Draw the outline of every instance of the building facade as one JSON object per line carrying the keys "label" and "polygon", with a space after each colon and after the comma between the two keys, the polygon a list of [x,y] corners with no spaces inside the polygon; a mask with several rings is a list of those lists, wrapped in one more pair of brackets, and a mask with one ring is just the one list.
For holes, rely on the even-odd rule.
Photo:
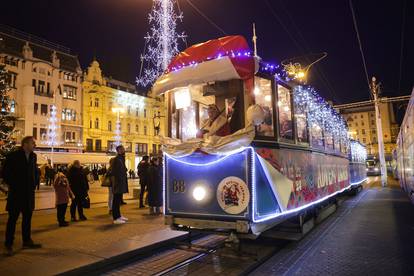
{"label": "building facade", "polygon": [[160,146],[159,136],[164,134],[164,108],[162,103],[157,99],[141,96],[134,85],[115,80],[104,76],[100,67],[98,61],[94,60],[87,69],[84,75],[84,80],[82,84],[83,92],[83,120],[84,124],[83,141],[85,152],[92,152],[106,154],[114,154],[116,145],[120,143],[126,147],[126,164],[128,169],[135,169],[143,155],[150,155],[159,154]]}
{"label": "building facade", "polygon": [[[9,81],[10,93],[14,106],[13,111],[17,117],[16,128],[16,137],[18,142],[23,136],[32,135],[36,138],[38,149],[45,152],[49,152],[51,147],[50,138],[50,123],[51,111],[55,110],[57,120],[56,151],[63,152],[80,152],[82,148],[82,104],[81,81],[82,73],[77,56],[71,54],[70,49],[8,27],[0,26],[0,63],[4,63],[9,73]],[[45,161],[39,158],[40,162]]]}
{"label": "building facade", "polygon": [[[367,146],[368,155],[378,158],[378,145],[375,113],[375,109],[373,103],[364,102],[356,107],[345,107],[348,105],[342,105],[335,106],[343,116],[347,122],[349,129],[349,136]],[[392,152],[396,146],[396,140],[399,130],[398,122],[396,122],[393,103],[381,102],[379,106],[381,117],[385,153],[387,161],[392,160]]]}

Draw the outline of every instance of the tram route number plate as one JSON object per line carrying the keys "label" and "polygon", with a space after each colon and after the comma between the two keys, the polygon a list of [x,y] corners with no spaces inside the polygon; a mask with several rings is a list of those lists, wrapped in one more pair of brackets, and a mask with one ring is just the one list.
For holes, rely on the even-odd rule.
{"label": "tram route number plate", "polygon": [[173,192],[176,193],[184,193],[185,191],[185,184],[184,180],[174,180],[173,183]]}

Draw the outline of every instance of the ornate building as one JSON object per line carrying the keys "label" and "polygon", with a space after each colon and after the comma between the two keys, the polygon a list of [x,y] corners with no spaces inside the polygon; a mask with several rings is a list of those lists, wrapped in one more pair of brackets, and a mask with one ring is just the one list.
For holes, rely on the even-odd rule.
{"label": "ornate building", "polygon": [[83,92],[83,120],[84,124],[83,141],[85,152],[99,152],[105,154],[113,154],[118,143],[124,145],[126,149],[126,164],[129,169],[135,169],[139,161],[143,155],[157,154],[160,149],[159,135],[164,135],[164,114],[163,105],[159,100],[142,96],[139,94],[134,85],[115,80],[111,78],[104,77],[98,61],[94,60],[88,68],[84,76],[84,80],[82,84]]}
{"label": "ornate building", "polygon": [[42,157],[38,158],[40,163],[45,162],[49,156],[51,145],[49,140],[51,131],[50,124],[51,112],[56,113],[57,127],[55,141],[55,149],[59,152],[82,152],[82,103],[81,80],[82,73],[77,56],[72,54],[68,48],[5,26],[0,26],[0,63],[4,63],[9,73],[9,80],[10,94],[14,104],[14,112],[17,117],[16,128],[18,142],[23,136],[32,135],[37,139],[37,145]]}

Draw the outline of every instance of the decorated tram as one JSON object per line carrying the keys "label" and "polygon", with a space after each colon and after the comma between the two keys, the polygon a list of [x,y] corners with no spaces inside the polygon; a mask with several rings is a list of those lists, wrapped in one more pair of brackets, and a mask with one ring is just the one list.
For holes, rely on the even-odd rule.
{"label": "decorated tram", "polygon": [[303,85],[290,78],[280,66],[263,62],[252,54],[245,39],[240,36],[227,36],[189,47],[174,58],[163,75],[156,81],[151,92],[153,96],[164,95],[168,117],[168,137],[162,138],[164,157],[164,209],[166,220],[174,229],[191,230],[199,229],[247,234],[256,236],[289,218],[331,199],[336,195],[359,185],[366,179],[365,164],[366,149],[356,141],[350,142],[347,136],[347,126],[342,117],[309,86]]}

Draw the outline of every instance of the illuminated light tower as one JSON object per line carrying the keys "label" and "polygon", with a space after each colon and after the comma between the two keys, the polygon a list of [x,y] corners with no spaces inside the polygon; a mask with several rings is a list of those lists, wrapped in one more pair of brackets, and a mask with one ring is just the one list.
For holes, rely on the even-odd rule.
{"label": "illuminated light tower", "polygon": [[51,162],[52,167],[53,165],[54,147],[59,145],[60,144],[58,139],[59,135],[59,130],[57,114],[57,108],[55,104],[52,104],[50,108],[50,115],[48,119],[49,123],[48,127],[48,131],[46,143],[47,145],[51,146],[51,156],[50,158]]}
{"label": "illuminated light tower", "polygon": [[124,111],[125,110],[121,107],[115,107],[117,108],[112,108],[112,111],[117,114],[117,119],[115,129],[115,135],[114,137],[115,141],[115,145],[117,146],[121,145],[121,128],[120,113],[123,113]]}
{"label": "illuminated light tower", "polygon": [[174,5],[177,0],[154,0],[152,10],[149,16],[150,31],[145,37],[145,42],[144,51],[141,57],[141,64],[139,76],[136,81],[139,86],[146,87],[150,85],[166,70],[171,59],[179,52],[178,47],[178,39],[185,41],[185,33],[178,34],[176,30],[177,23],[177,19],[182,21],[182,13],[176,14],[174,10]]}

